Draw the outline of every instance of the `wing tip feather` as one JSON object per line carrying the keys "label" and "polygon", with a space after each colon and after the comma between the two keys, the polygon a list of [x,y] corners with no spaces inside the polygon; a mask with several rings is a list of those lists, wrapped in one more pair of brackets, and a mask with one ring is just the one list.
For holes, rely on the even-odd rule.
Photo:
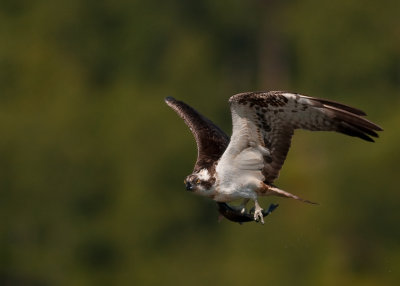
{"label": "wing tip feather", "polygon": [[178,101],[176,99],[171,96],[168,96],[164,98],[164,100],[167,104],[172,103]]}
{"label": "wing tip feather", "polygon": [[378,134],[377,134],[373,131],[362,126],[358,126],[349,122],[341,122],[340,126],[337,131],[346,135],[352,136],[353,137],[357,137],[366,141],[371,142],[375,142],[373,138],[369,136],[378,137]]}
{"label": "wing tip feather", "polygon": [[326,107],[332,107],[349,112],[359,116],[366,116],[367,114],[363,111],[360,109],[335,101],[332,100],[315,97],[306,96],[304,95],[300,95],[312,101],[313,102],[317,102],[320,104],[321,104]]}

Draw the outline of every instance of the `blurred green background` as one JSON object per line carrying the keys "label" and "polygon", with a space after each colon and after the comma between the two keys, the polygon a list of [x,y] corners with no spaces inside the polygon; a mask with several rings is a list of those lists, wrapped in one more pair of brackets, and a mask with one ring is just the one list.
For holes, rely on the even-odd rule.
{"label": "blurred green background", "polygon": [[[336,1],[298,0],[199,1],[169,0],[162,1],[84,0],[55,1],[0,0],[0,285],[345,285],[398,285],[400,278],[400,194],[399,190],[400,160],[400,0],[377,1],[345,0]],[[261,204],[279,203],[280,207],[267,219],[264,227],[254,223],[240,225],[224,220],[218,224],[215,202],[184,192],[183,178],[191,172],[197,153],[192,135],[181,119],[164,104],[164,97],[173,96],[192,105],[231,134],[231,120],[227,100],[232,94],[257,90],[286,90],[339,101],[366,110],[370,119],[386,129],[375,144],[337,134],[298,131],[277,186],[318,203],[317,207],[279,198],[265,198]]]}

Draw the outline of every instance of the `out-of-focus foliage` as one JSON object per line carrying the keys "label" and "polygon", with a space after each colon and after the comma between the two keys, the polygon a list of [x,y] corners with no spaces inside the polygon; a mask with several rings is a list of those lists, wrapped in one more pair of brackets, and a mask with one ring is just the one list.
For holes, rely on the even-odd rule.
{"label": "out-of-focus foliage", "polygon": [[[1,0],[0,8],[0,285],[7,285],[295,285],[395,285],[400,279],[400,194],[398,184],[400,153],[400,4],[399,0],[373,1],[350,0],[334,1],[298,0],[162,1],[86,0],[53,1]],[[278,201],[281,205],[263,226],[252,223],[240,226],[226,221],[218,223],[215,203],[186,193],[181,182],[192,169],[196,154],[194,141],[186,126],[163,102],[164,96],[173,96],[188,102],[229,132],[231,128],[228,98],[237,92],[281,89],[341,101],[367,111],[369,118],[386,129],[374,145],[337,134],[298,132],[278,183],[281,188],[321,203],[316,207],[278,198],[263,199],[263,205]]]}

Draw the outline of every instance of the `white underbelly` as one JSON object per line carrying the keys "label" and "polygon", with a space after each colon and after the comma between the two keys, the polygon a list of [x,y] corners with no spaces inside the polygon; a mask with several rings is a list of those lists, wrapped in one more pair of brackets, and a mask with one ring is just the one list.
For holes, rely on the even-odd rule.
{"label": "white underbelly", "polygon": [[255,191],[259,188],[264,178],[261,171],[263,164],[263,158],[261,153],[254,148],[251,147],[244,150],[236,156],[232,156],[224,153],[223,157],[216,167],[217,178],[216,183],[216,191],[214,200],[223,202],[227,202],[241,198],[257,199],[257,195]]}
{"label": "white underbelly", "polygon": [[236,184],[232,182],[228,184],[222,184],[218,186],[217,186],[214,198],[215,201],[223,202],[227,202],[243,198],[256,199],[257,195],[255,191],[257,187],[258,183],[259,182],[253,182],[245,184]]}

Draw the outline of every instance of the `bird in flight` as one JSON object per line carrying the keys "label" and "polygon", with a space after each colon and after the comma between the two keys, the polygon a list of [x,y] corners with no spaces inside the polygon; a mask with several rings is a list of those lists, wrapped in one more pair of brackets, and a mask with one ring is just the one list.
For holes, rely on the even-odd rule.
{"label": "bird in flight", "polygon": [[229,99],[233,128],[231,139],[216,125],[187,104],[170,97],[165,98],[165,102],[181,117],[188,126],[193,134],[197,144],[198,154],[193,172],[185,178],[184,182],[188,191],[213,199],[221,206],[225,203],[239,199],[243,199],[238,209],[240,214],[234,214],[238,220],[241,214],[245,215],[246,205],[250,200],[254,201],[254,210],[253,219],[263,224],[265,213],[259,204],[258,197],[271,195],[295,199],[304,202],[313,203],[281,189],[273,184],[278,175],[287,155],[295,129],[304,129],[314,131],[334,131],[373,142],[373,137],[378,137],[377,131],[383,131],[381,127],[364,118],[366,114],[358,109],[333,101],[280,91],[270,91],[268,92],[253,92],[241,93],[233,96]]}

